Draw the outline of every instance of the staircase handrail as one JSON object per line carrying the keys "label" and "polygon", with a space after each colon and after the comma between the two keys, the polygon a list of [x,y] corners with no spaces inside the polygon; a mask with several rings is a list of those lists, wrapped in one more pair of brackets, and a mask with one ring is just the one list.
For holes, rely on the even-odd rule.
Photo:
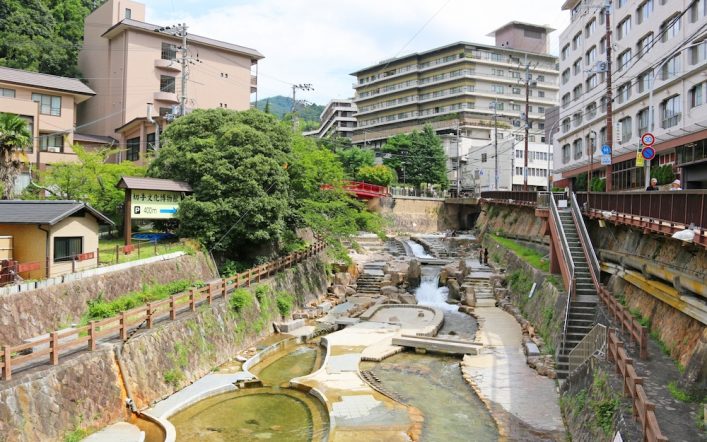
{"label": "staircase handrail", "polygon": [[589,237],[588,231],[574,192],[570,192],[570,206],[573,217],[575,221],[575,225],[578,231],[584,249],[588,257],[589,266],[592,272],[592,278],[597,289],[600,281],[600,269],[598,260],[596,254]]}
{"label": "staircase handrail", "polygon": [[568,355],[568,374],[571,374],[577,367],[581,366],[584,362],[597,353],[601,356],[606,355],[607,335],[607,326],[600,324],[596,324],[571,351]]}

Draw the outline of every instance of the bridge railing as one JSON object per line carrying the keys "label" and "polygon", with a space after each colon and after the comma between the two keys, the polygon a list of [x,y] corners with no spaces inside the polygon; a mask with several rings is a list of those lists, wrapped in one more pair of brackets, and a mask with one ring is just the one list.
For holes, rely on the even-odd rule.
{"label": "bridge railing", "polygon": [[508,202],[520,202],[529,205],[535,205],[538,197],[538,192],[534,191],[485,191],[481,193],[481,199],[500,201],[504,200]]}
{"label": "bridge railing", "polygon": [[610,212],[614,211],[620,213],[649,218],[687,225],[693,223],[701,228],[707,226],[707,190],[687,190],[683,191],[622,192],[605,192],[597,193],[577,192],[577,199],[580,205],[587,204],[587,208]]}

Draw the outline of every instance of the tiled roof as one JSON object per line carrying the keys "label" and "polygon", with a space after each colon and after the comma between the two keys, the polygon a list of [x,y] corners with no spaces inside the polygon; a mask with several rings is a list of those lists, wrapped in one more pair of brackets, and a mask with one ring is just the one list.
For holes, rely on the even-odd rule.
{"label": "tiled roof", "polygon": [[104,224],[114,224],[110,219],[84,202],[67,200],[0,200],[0,224],[43,224],[54,225],[71,215],[82,210],[86,210],[97,218],[98,222]]}
{"label": "tiled roof", "polygon": [[[227,50],[241,53],[250,56],[255,60],[264,58],[263,54],[254,49],[213,39],[193,34],[187,34],[188,41],[194,42]],[[161,26],[130,19],[123,19],[101,35],[104,37],[111,38],[115,35],[119,34],[125,27],[147,31],[154,32]],[[162,36],[167,36],[170,34],[161,33]]]}
{"label": "tiled roof", "polygon": [[20,85],[24,85],[47,89],[62,91],[83,95],[91,96],[95,95],[95,92],[79,80],[74,78],[64,77],[45,74],[4,67],[0,67],[0,82],[6,82]]}
{"label": "tiled roof", "polygon": [[188,192],[192,192],[191,186],[185,182],[172,180],[143,177],[122,177],[117,186],[118,188],[144,190],[158,190],[165,191]]}
{"label": "tiled roof", "polygon": [[109,136],[105,136],[89,134],[83,134],[74,132],[74,141],[96,143],[102,143],[108,145],[117,145],[119,144],[117,140]]}

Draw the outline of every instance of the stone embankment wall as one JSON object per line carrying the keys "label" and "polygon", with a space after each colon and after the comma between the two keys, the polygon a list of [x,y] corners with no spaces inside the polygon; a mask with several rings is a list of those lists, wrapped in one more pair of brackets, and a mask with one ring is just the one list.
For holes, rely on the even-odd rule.
{"label": "stone embankment wall", "polygon": [[109,300],[130,292],[140,290],[145,284],[166,283],[180,279],[209,280],[215,277],[207,262],[207,258],[203,254],[199,253],[194,255],[185,255],[172,260],[161,261],[71,282],[28,291],[0,296],[0,345],[18,345],[25,339],[67,326],[78,321],[87,308],[87,302],[100,297]]}
{"label": "stone embankment wall", "polygon": [[543,220],[535,216],[534,209],[525,207],[494,205],[485,204],[477,221],[476,226],[478,230],[482,233],[488,232],[511,236],[524,239],[542,239]]}
{"label": "stone embankment wall", "polygon": [[[327,280],[323,258],[313,258],[249,288],[253,294],[258,284],[273,287],[259,300],[255,299],[238,313],[220,297],[212,306],[202,305],[193,313],[181,316],[177,320],[158,323],[150,330],[142,330],[123,343],[114,342],[103,344],[98,351],[61,359],[61,365],[37,367],[34,372],[18,372],[10,382],[0,382],[0,441],[62,441],[65,434],[76,428],[98,428],[126,418],[124,402],[129,390],[138,408],[142,409],[192,383],[219,365],[232,359],[243,350],[253,346],[257,340],[272,333],[272,322],[280,319],[275,296],[276,290],[284,290],[296,295],[299,304],[312,300],[326,293]],[[127,386],[123,384],[117,358],[121,359]]]}
{"label": "stone embankment wall", "polygon": [[417,233],[429,233],[443,231],[451,229],[459,229],[458,213],[458,207],[451,205],[445,205],[443,200],[416,198],[396,198],[389,197],[372,200],[369,204],[369,209],[380,213],[383,217],[391,222],[391,229],[396,232]]}

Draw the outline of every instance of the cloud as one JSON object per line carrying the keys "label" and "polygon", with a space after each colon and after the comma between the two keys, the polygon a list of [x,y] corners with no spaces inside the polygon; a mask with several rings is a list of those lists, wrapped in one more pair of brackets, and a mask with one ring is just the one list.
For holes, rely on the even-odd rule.
{"label": "cloud", "polygon": [[557,38],[569,19],[569,12],[560,10],[562,0],[497,0],[489,8],[489,2],[477,0],[304,0],[200,1],[148,0],[147,22],[164,24],[185,21],[193,33],[257,49],[267,57],[259,63],[259,97],[291,94],[291,83],[312,83],[316,91],[299,94],[301,98],[323,104],[332,98],[352,96],[354,78],[349,73],[392,57],[425,50],[459,41],[493,44],[493,39],[485,35],[512,20],[548,25],[557,29],[551,36],[551,52],[557,54]]}

